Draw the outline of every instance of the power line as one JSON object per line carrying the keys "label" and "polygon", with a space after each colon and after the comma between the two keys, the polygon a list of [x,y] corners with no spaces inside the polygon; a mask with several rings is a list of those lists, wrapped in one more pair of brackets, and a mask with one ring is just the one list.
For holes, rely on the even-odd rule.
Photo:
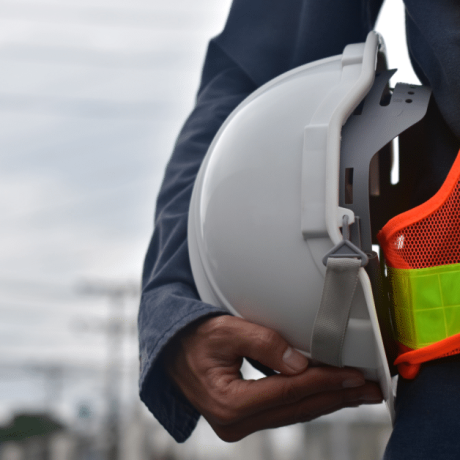
{"label": "power line", "polygon": [[[171,52],[171,46],[155,50],[126,52],[120,51],[100,51],[89,48],[80,48],[69,46],[56,46],[28,44],[11,44],[2,48],[0,52],[0,60],[50,63],[64,66],[75,65],[123,70],[157,71],[163,67],[169,70],[176,69],[182,74],[187,73],[187,65],[184,65],[184,61],[190,61],[190,65],[196,64],[190,53],[186,53],[182,46]],[[205,50],[203,46],[203,54]]]}
{"label": "power line", "polygon": [[88,118],[131,119],[152,119],[161,114],[162,118],[170,109],[170,104],[166,101],[123,101],[103,100],[84,98],[71,98],[47,96],[41,96],[26,94],[16,94],[0,93],[0,105],[2,111],[38,112],[42,114],[50,112],[61,116],[64,115]]}
{"label": "power line", "polygon": [[[90,6],[66,6],[28,3],[26,8],[22,5],[9,4],[2,4],[2,19],[19,19],[37,22],[50,23],[84,25],[96,25],[100,27],[119,27],[139,29],[143,28],[152,29],[182,30],[192,28],[198,30],[202,29],[204,25],[209,24],[209,10],[190,7],[186,8],[166,9],[156,8],[155,10],[149,9],[119,8],[111,6],[105,8]],[[213,12],[220,12],[223,8],[216,8]]]}

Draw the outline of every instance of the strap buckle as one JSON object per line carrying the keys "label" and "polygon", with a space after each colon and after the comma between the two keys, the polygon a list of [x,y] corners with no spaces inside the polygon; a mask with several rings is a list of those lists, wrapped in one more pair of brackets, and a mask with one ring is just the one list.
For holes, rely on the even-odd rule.
{"label": "strap buckle", "polygon": [[327,266],[327,262],[329,257],[338,258],[357,258],[361,260],[361,268],[367,265],[369,260],[368,255],[350,241],[350,228],[347,215],[343,215],[342,220],[342,231],[343,239],[335,246],[323,257],[322,261],[325,266]]}

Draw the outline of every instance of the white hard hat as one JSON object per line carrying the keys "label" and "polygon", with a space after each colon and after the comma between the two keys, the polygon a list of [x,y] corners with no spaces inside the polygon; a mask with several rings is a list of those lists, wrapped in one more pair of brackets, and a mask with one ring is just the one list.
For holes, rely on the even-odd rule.
{"label": "white hard hat", "polygon": [[314,62],[289,71],[264,85],[239,105],[227,119],[212,142],[197,177],[191,201],[188,230],[189,253],[194,277],[201,300],[225,308],[233,314],[278,331],[287,341],[307,356],[329,364],[359,368],[367,379],[379,382],[392,415],[393,397],[389,368],[374,300],[375,292],[365,269],[371,246],[369,207],[369,165],[374,154],[399,134],[425,116],[430,89],[397,84],[389,103],[382,98],[392,72],[384,70],[376,79],[376,70],[386,66],[383,41],[378,34],[370,32],[365,43],[348,45],[342,54]]}

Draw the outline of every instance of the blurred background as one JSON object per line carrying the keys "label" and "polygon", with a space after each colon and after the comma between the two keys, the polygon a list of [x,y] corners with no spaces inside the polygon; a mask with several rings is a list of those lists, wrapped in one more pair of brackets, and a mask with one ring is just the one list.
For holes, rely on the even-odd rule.
{"label": "blurred background", "polygon": [[[136,322],[142,261],[152,231],[155,200],[165,166],[178,132],[193,103],[208,39],[222,30],[231,0],[3,0],[0,4],[0,254],[0,460],[87,460],[222,459],[245,458],[266,460],[303,458],[341,460],[379,458],[392,429],[384,406],[347,410],[312,423],[259,433],[233,445],[221,442],[203,420],[187,443],[178,446],[140,403],[137,394],[138,368]],[[391,66],[400,68],[395,80],[417,82],[408,63],[404,37],[403,5],[400,0],[387,0],[377,27],[386,39]]]}

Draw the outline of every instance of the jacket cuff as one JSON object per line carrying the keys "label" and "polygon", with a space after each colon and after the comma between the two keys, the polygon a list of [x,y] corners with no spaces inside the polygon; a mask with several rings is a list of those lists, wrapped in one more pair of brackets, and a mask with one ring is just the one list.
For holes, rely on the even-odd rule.
{"label": "jacket cuff", "polygon": [[[200,318],[222,314],[229,314],[226,311],[193,299],[180,298],[176,296],[177,301],[181,301],[177,307],[171,306],[171,310],[186,313],[178,319],[178,314],[174,315],[174,319],[165,330],[164,334],[153,344],[155,333],[150,337],[141,334],[152,329],[143,327],[140,333],[140,397],[150,411],[177,442],[183,442],[190,436],[198,421],[200,414],[183,395],[171,380],[165,370],[163,364],[165,359],[164,352],[166,345],[184,328]],[[156,296],[146,294],[141,301],[141,311],[152,311]]]}

